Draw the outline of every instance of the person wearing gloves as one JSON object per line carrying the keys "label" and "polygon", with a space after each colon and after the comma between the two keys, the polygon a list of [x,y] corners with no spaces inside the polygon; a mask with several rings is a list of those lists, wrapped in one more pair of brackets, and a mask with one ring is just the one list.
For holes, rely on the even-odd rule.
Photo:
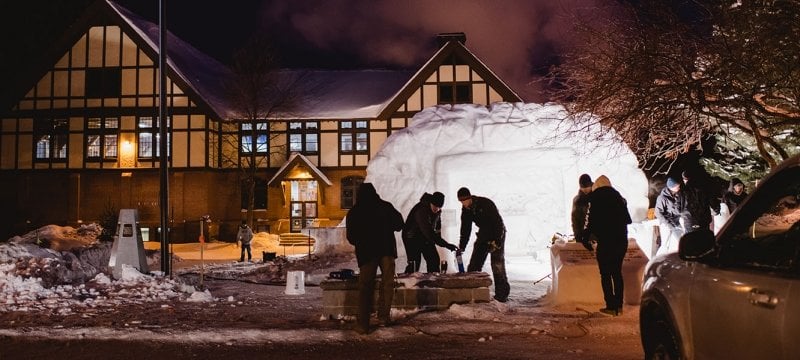
{"label": "person wearing gloves", "polygon": [[510,291],[510,287],[506,274],[504,257],[506,230],[501,216],[493,201],[484,197],[471,195],[470,190],[463,186],[457,192],[457,196],[462,205],[459,252],[463,252],[468,244],[472,229],[472,224],[477,225],[479,229],[477,233],[467,271],[481,271],[488,255],[492,254],[490,262],[495,288],[494,299],[500,302],[507,302]]}
{"label": "person wearing gloves", "polygon": [[426,263],[427,272],[431,273],[440,272],[440,258],[435,245],[440,246],[452,251],[458,250],[457,246],[442,239],[440,234],[441,212],[445,197],[441,192],[434,192],[433,194],[425,193],[409,213],[404,226],[402,236],[408,262],[405,273],[419,272],[421,259],[423,256]]}
{"label": "person wearing gloves", "polygon": [[678,248],[678,242],[684,231],[681,221],[681,216],[685,206],[685,201],[683,195],[681,182],[675,178],[669,177],[666,182],[666,185],[657,198],[655,206],[655,215],[659,222],[659,230],[661,239],[661,243],[657,251],[657,255],[673,252],[676,252]]}
{"label": "person wearing gloves", "polygon": [[251,242],[253,237],[253,232],[251,228],[247,224],[245,220],[243,220],[239,228],[237,236],[237,241],[241,243],[241,253],[239,262],[244,262],[245,254],[245,250],[247,253],[248,262],[252,260],[251,246]]}
{"label": "person wearing gloves", "polygon": [[622,265],[628,246],[627,225],[632,223],[626,201],[617,190],[612,187],[610,181],[604,174],[595,180],[589,199],[589,206],[586,229],[583,240],[583,244],[590,244],[589,238],[590,234],[596,238],[597,242],[596,257],[601,278],[601,284],[606,305],[600,312],[611,315],[618,315],[622,313],[624,286],[622,275]]}

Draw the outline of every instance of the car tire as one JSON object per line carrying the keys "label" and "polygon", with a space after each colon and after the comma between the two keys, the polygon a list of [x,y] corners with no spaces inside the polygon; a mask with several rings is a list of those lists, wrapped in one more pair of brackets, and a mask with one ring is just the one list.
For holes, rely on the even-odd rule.
{"label": "car tire", "polygon": [[652,360],[674,360],[682,358],[679,344],[679,340],[671,324],[663,315],[659,314],[650,321],[646,329],[646,338],[643,344],[645,355],[645,359]]}

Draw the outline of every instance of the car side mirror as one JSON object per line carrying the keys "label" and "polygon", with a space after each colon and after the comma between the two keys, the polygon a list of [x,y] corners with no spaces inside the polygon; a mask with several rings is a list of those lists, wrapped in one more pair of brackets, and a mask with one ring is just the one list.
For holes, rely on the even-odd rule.
{"label": "car side mirror", "polygon": [[704,259],[713,254],[716,246],[716,242],[712,230],[704,229],[688,233],[681,237],[679,241],[678,252],[680,259],[690,261],[696,261]]}

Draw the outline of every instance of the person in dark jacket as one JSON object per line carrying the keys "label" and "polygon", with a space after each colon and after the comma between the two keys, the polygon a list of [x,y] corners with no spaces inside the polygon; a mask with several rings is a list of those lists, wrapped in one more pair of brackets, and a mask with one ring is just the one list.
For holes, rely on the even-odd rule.
{"label": "person in dark jacket", "polygon": [[684,183],[683,190],[685,202],[685,206],[681,215],[683,222],[684,232],[687,233],[703,229],[713,230],[713,224],[712,209],[715,215],[720,215],[720,200],[713,195],[697,176],[687,170],[682,173]]}
{"label": "person in dark jacket", "polygon": [[372,310],[377,268],[381,269],[381,288],[378,298],[378,320],[386,325],[391,321],[390,312],[394,290],[395,262],[397,255],[396,243],[394,232],[402,230],[403,226],[403,219],[401,214],[396,210],[392,204],[381,199],[371,183],[362,183],[359,188],[355,204],[348,212],[346,218],[346,233],[348,242],[355,246],[356,257],[360,273],[358,278],[359,288],[359,308],[357,316],[356,332],[363,334],[370,333],[369,321]]}
{"label": "person in dark jacket", "polygon": [[628,246],[627,227],[632,221],[628,210],[626,201],[617,190],[612,187],[609,179],[602,174],[594,183],[592,193],[590,194],[587,227],[587,231],[583,241],[589,243],[588,234],[594,235],[597,240],[596,256],[601,278],[601,283],[606,307],[599,311],[616,316],[622,313],[624,286],[622,274],[622,265]]}
{"label": "person in dark jacket", "polygon": [[440,272],[440,258],[435,246],[436,245],[446,248],[452,251],[457,251],[458,247],[442,239],[440,233],[440,216],[445,197],[441,192],[434,192],[433,194],[425,193],[409,213],[404,226],[402,236],[408,262],[405,273],[419,272],[421,259],[423,256],[427,265],[427,272],[431,273]]}
{"label": "person in dark jacket", "polygon": [[479,227],[467,271],[481,271],[488,255],[492,254],[490,262],[494,281],[495,291],[494,298],[500,302],[506,302],[510,292],[510,287],[505,270],[504,249],[506,230],[503,221],[495,204],[488,198],[472,195],[467,187],[462,187],[457,191],[457,196],[462,205],[459,251],[463,252],[468,244],[473,222]]}
{"label": "person in dark jacket", "polygon": [[680,238],[684,233],[683,225],[681,223],[681,215],[685,206],[685,202],[682,191],[682,182],[670,176],[666,181],[666,185],[657,198],[655,206],[655,215],[659,222],[659,226],[661,242],[656,255],[660,255],[665,253],[676,252],[678,248],[678,242]]}
{"label": "person in dark jacket", "polygon": [[574,238],[579,240],[583,238],[583,234],[585,227],[587,211],[588,211],[588,198],[592,188],[593,183],[590,176],[587,174],[582,174],[579,178],[579,190],[577,194],[573,199],[572,203],[571,222]]}
{"label": "person in dark jacket", "polygon": [[723,195],[723,201],[726,205],[728,209],[728,214],[733,213],[736,209],[748,195],[745,190],[745,187],[742,181],[737,178],[731,178],[728,189]]}

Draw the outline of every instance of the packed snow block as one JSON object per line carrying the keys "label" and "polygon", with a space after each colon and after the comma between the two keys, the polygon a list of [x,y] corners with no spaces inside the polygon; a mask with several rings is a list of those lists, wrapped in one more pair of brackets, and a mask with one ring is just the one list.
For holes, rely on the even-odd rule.
{"label": "packed snow block", "polygon": [[[432,309],[437,310],[446,309],[454,303],[458,304],[484,302],[490,302],[489,286],[493,283],[488,274],[483,272],[470,272],[472,273],[438,274],[426,274],[418,273],[407,275],[401,275],[396,278],[395,287],[392,304],[393,308],[405,310],[418,309]],[[357,279],[326,279],[320,283],[323,293],[323,316],[330,319],[340,318],[344,316],[353,316],[357,314],[359,292]],[[376,279],[374,298],[377,305],[378,294],[381,284],[380,280]]]}
{"label": "packed snow block", "polygon": [[[586,250],[581,244],[574,242],[556,242],[551,248],[552,283],[551,294],[553,301],[553,305],[576,304],[595,304],[604,305],[603,293],[601,288],[599,270],[594,253]],[[636,306],[640,301],[643,272],[648,258],[634,240],[629,240],[628,250],[623,263],[622,270],[624,285],[624,303]]]}
{"label": "packed snow block", "polygon": [[144,250],[143,241],[139,225],[138,211],[135,209],[121,209],[119,215],[118,222],[110,257],[109,266],[115,279],[121,279],[124,265],[128,265],[143,273],[149,272],[149,270]]}

